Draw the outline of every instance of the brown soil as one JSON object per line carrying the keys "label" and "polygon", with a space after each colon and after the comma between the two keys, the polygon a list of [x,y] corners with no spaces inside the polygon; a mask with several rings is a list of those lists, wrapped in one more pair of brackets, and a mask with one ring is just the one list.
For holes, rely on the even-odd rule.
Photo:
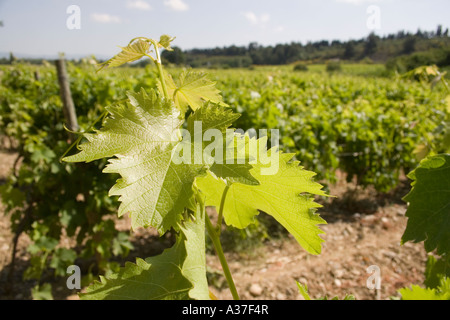
{"label": "brown soil", "polygon": [[[275,299],[282,300],[303,299],[298,290],[296,281],[307,285],[312,299],[325,296],[342,298],[347,294],[352,294],[358,299],[370,300],[377,299],[387,299],[398,295],[396,290],[406,286],[423,283],[426,255],[422,244],[400,244],[400,240],[406,225],[407,220],[405,216],[406,206],[400,199],[408,192],[408,181],[403,181],[402,186],[387,195],[379,195],[371,189],[361,190],[354,190],[354,185],[342,182],[330,187],[330,193],[338,197],[324,201],[324,207],[319,209],[319,213],[329,224],[321,226],[324,241],[322,253],[316,256],[306,253],[291,236],[265,241],[264,245],[237,252],[225,252],[241,299]],[[4,289],[6,284],[11,260],[13,234],[10,229],[9,216],[3,214],[4,206],[0,203],[0,299],[31,299],[31,289],[35,284],[31,281],[23,281],[21,275],[29,263],[29,255],[25,250],[30,241],[25,234],[19,238],[12,289],[7,294]],[[136,248],[127,259],[132,261],[136,257],[144,257],[161,252],[171,241],[167,238],[158,238],[154,231],[142,229],[133,234],[132,241]],[[221,274],[221,268],[218,258],[212,254],[207,254],[207,263],[211,291],[219,299],[232,299],[231,295]],[[16,154],[0,151],[0,185],[12,169]],[[379,267],[381,278],[381,289],[375,290],[367,288],[367,281],[371,274],[366,269],[373,265]],[[64,287],[64,280],[54,284],[54,295],[56,299],[77,299],[76,294]],[[118,228],[126,230],[129,226],[129,219],[118,219]]]}

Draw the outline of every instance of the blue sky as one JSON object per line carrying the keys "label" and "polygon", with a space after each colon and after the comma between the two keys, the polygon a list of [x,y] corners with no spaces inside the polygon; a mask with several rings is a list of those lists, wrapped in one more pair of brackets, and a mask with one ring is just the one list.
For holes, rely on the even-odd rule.
{"label": "blue sky", "polygon": [[[108,57],[118,52],[118,45],[126,45],[132,37],[143,36],[158,38],[164,33],[177,37],[173,45],[183,49],[220,47],[228,45],[247,45],[251,42],[257,42],[264,45],[274,45],[278,43],[301,42],[320,40],[340,40],[357,39],[367,36],[371,31],[367,24],[369,19],[376,18],[377,23],[375,33],[382,35],[399,31],[435,30],[438,24],[442,24],[445,28],[450,27],[450,0],[239,0],[104,0],[0,0],[0,19],[4,22],[0,29],[0,52],[14,52],[18,54],[41,55],[55,55],[59,52],[64,52],[68,55],[81,55],[94,54]],[[73,12],[67,13],[67,8],[71,5],[77,5],[80,10],[79,19],[80,29],[68,29],[67,22]],[[378,10],[375,14],[372,7]]]}

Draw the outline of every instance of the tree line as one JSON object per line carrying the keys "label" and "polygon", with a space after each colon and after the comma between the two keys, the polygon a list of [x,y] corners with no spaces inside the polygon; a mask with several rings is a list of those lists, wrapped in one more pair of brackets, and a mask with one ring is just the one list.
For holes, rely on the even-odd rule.
{"label": "tree line", "polygon": [[[323,40],[305,43],[295,42],[266,46],[253,42],[246,46],[239,46],[235,45],[205,49],[182,50],[175,46],[173,51],[164,51],[161,56],[165,63],[196,68],[245,68],[255,65],[282,65],[300,62],[305,64],[314,63],[322,63],[330,61],[341,60],[356,62],[374,63],[385,63],[388,69],[402,72],[410,70],[421,65],[436,65],[440,67],[450,66],[450,42],[449,29],[440,25],[433,31],[423,31],[419,29],[414,33],[403,31],[383,36],[379,36],[372,32],[366,37],[356,40],[341,41],[337,40]],[[11,64],[15,62],[27,62],[33,64],[42,64],[45,59],[18,59],[11,52],[9,57],[0,58],[0,64]],[[146,60],[131,65],[135,67],[141,67],[150,63]]]}
{"label": "tree line", "polygon": [[423,31],[419,30],[415,33],[403,31],[382,36],[371,33],[366,37],[356,40],[341,41],[337,40],[324,40],[306,43],[294,42],[287,44],[278,44],[274,46],[264,46],[254,42],[246,46],[238,46],[234,45],[207,49],[200,49],[182,50],[176,46],[173,51],[166,51],[161,55],[166,62],[178,65],[188,65],[192,67],[247,67],[251,65],[282,65],[301,61],[313,63],[336,59],[352,61],[359,61],[363,60],[384,63],[393,58],[405,55],[432,50],[445,50],[450,48],[449,30],[439,25],[435,31]]}

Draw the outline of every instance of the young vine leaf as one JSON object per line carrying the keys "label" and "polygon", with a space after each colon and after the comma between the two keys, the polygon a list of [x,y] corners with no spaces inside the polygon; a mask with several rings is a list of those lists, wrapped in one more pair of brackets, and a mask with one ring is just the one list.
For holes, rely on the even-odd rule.
{"label": "young vine leaf", "polygon": [[112,188],[109,195],[120,195],[119,217],[130,211],[133,228],[150,226],[154,227],[162,234],[172,227],[176,227],[181,220],[181,214],[185,207],[185,203],[193,196],[192,185],[196,176],[201,175],[204,171],[204,166],[200,164],[175,164],[172,160],[172,153],[179,142],[177,134],[182,122],[179,117],[179,111],[168,101],[160,99],[153,91],[148,96],[143,88],[139,94],[128,93],[128,103],[113,106],[108,109],[111,115],[106,120],[102,129],[93,134],[84,134],[88,141],[80,145],[81,152],[63,159],[68,162],[92,161],[100,158],[116,156],[103,171],[107,173],[118,173],[122,176]]}
{"label": "young vine leaf", "polygon": [[[258,185],[231,183],[225,201],[223,211],[225,222],[229,225],[242,229],[254,222],[254,217],[259,214],[259,210],[272,216],[291,233],[303,248],[313,254],[319,254],[321,250],[321,244],[324,240],[318,235],[324,232],[318,228],[316,224],[326,224],[325,220],[315,213],[315,209],[321,206],[312,199],[311,194],[326,196],[325,192],[321,190],[322,186],[311,179],[316,173],[305,170],[300,166],[298,161],[290,161],[294,154],[285,154],[279,153],[278,173],[271,175],[262,175],[262,169],[269,167],[268,163],[263,165],[259,159],[250,171],[251,175],[258,181]],[[218,179],[208,172],[208,175],[197,179],[198,188],[206,195],[206,205],[220,207],[222,195],[227,185],[223,179]],[[266,144],[267,138],[259,138],[258,144]],[[270,152],[279,152],[273,149],[266,151],[266,156],[270,157]]]}
{"label": "young vine leaf", "polygon": [[[178,234],[176,244],[158,256],[126,264],[118,273],[113,273],[93,284],[82,297],[88,299],[210,299],[206,276],[205,243],[205,227],[212,239],[234,298],[239,298],[225,260],[218,236],[205,213],[205,204],[223,208],[218,220],[222,222],[222,214],[227,224],[240,228],[246,228],[262,210],[271,215],[288,230],[307,251],[314,254],[320,254],[322,240],[319,236],[322,232],[317,225],[326,223],[315,211],[320,205],[315,202],[312,195],[327,196],[320,185],[312,180],[315,173],[303,169],[297,161],[292,161],[293,154],[283,154],[275,148],[267,150],[267,137],[256,140],[229,128],[240,115],[228,109],[214,83],[206,78],[206,74],[185,69],[176,80],[163,72],[158,48],[170,49],[171,37],[164,35],[158,41],[141,37],[133,39],[119,54],[105,63],[109,66],[116,66],[147,56],[157,65],[159,78],[158,93],[151,89],[148,95],[144,89],[137,93],[129,92],[127,101],[107,107],[108,114],[101,129],[83,134],[86,141],[79,146],[80,153],[62,159],[68,162],[88,162],[103,158],[110,158],[104,173],[118,173],[121,177],[109,191],[109,196],[119,196],[120,206],[118,212],[119,216],[130,212],[132,228],[153,226],[161,235],[173,228]],[[193,110],[186,123],[186,129],[182,128],[188,106]],[[150,45],[154,45],[156,60],[148,55]]]}
{"label": "young vine leaf", "polygon": [[[178,133],[182,123],[179,111],[170,101],[163,100],[152,91],[149,96],[142,88],[140,93],[128,93],[128,103],[115,105],[108,108],[111,116],[107,118],[102,129],[93,134],[85,134],[87,142],[80,145],[81,152],[63,159],[68,162],[87,162],[106,157],[117,157],[109,160],[109,165],[104,169],[104,173],[119,173],[121,177],[108,193],[112,196],[120,196],[119,216],[129,212],[132,220],[132,228],[153,226],[162,234],[172,227],[176,228],[182,218],[182,212],[193,195],[192,187],[196,177],[205,174],[208,167],[203,161],[203,157],[200,153],[200,161],[195,161],[195,152],[184,156],[184,161],[177,162],[172,160],[185,146],[187,150],[195,149],[195,130],[194,121],[202,122],[204,130],[214,128],[221,132],[225,131],[232,121],[236,119],[236,114],[225,108],[220,108],[210,102],[193,113],[188,121],[188,131],[192,130],[191,140],[179,140]],[[230,165],[227,169],[236,171],[251,180],[250,172],[251,166],[247,165]],[[216,173],[220,171],[221,165],[213,167]],[[200,148],[203,143],[200,139]]]}
{"label": "young vine leaf", "polygon": [[398,291],[401,295],[403,300],[450,300],[450,278],[442,278],[438,287],[436,288],[423,288],[417,285],[412,285],[411,288],[403,288]]}
{"label": "young vine leaf", "polygon": [[160,39],[158,43],[159,46],[169,51],[173,51],[173,50],[170,46],[171,42],[176,38],[168,35],[161,35]]}
{"label": "young vine leaf", "polygon": [[206,259],[205,252],[206,248],[205,243],[205,209],[204,205],[197,203],[196,212],[195,216],[188,219],[181,227],[182,236],[186,237],[186,248],[187,256],[183,266],[182,271],[186,278],[193,284],[193,288],[189,291],[189,297],[198,300],[210,300],[210,294],[206,274]]}
{"label": "young vine leaf", "polygon": [[[125,47],[120,47],[122,51],[107,61],[103,63],[99,71],[106,67],[117,67],[122,65],[126,63],[133,62],[138,60],[145,56],[149,56],[151,59],[155,59],[147,54],[151,53],[150,52],[150,46],[153,45],[158,48],[160,47],[166,50],[170,51],[174,50],[170,47],[171,42],[176,38],[168,35],[161,35],[159,42],[143,37],[138,37],[131,40],[129,44]],[[155,57],[158,61],[159,56]]]}
{"label": "young vine leaf", "polygon": [[[236,143],[238,138],[230,127],[232,123],[238,119],[241,115],[231,111],[230,109],[214,103],[207,103],[198,109],[188,118],[187,125],[187,129],[191,137],[195,141],[203,141],[202,146],[206,151],[210,144],[209,140],[221,139],[218,137],[209,137],[205,139],[205,133],[214,129],[221,133],[222,153],[221,161],[215,161],[216,159],[205,159],[206,162],[212,163],[208,169],[217,176],[246,184],[258,184],[258,181],[249,173],[252,166],[249,164],[250,158],[248,154],[241,150],[245,149],[245,145]],[[226,131],[231,131],[231,139],[227,140]],[[201,123],[201,129],[196,127]]]}
{"label": "young vine leaf", "polygon": [[304,285],[296,281],[298,289],[300,294],[302,295],[305,300],[311,300],[311,298],[308,292],[308,289],[307,284],[304,284]]}
{"label": "young vine leaf", "polygon": [[173,100],[175,104],[181,111],[183,113],[187,110],[188,106],[194,111],[201,107],[205,102],[210,101],[215,103],[219,103],[225,106],[227,105],[223,103],[219,90],[215,86],[215,82],[208,79],[206,74],[202,72],[194,71],[191,69],[187,69],[180,74],[176,82],[175,82],[170,74],[165,75],[168,94]]}
{"label": "young vine leaf", "polygon": [[[202,140],[202,136],[210,129],[218,129],[221,133],[225,133],[227,128],[229,128],[235,120],[236,121],[241,115],[233,112],[230,108],[224,108],[223,106],[216,103],[204,103],[201,107],[196,109],[194,113],[189,116],[187,124],[187,129],[191,134],[194,139],[198,139]],[[195,131],[195,126],[196,122],[201,122],[201,130]]]}
{"label": "young vine leaf", "polygon": [[131,62],[138,60],[145,56],[149,52],[150,46],[150,42],[140,39],[138,39],[130,43],[127,47],[121,47],[122,51],[104,63],[102,67],[99,70],[103,69],[105,67],[115,67]]}
{"label": "young vine leaf", "polygon": [[413,180],[411,191],[403,198],[409,205],[406,214],[408,220],[406,228],[402,238],[402,243],[409,241],[417,242],[424,241],[426,251],[430,252],[437,248],[437,254],[441,255],[450,251],[450,155],[446,154],[442,154],[428,157],[421,161],[418,167],[407,176]]}
{"label": "young vine leaf", "polygon": [[79,294],[83,300],[147,300],[198,299],[205,300],[209,299],[209,291],[206,276],[205,245],[205,223],[204,208],[198,206],[194,217],[181,226],[181,232],[174,246],[166,250],[160,255],[143,260],[137,259],[136,264],[128,262],[119,272],[106,277],[101,277],[101,282],[97,281],[88,287],[85,294]]}
{"label": "young vine leaf", "polygon": [[426,264],[425,279],[424,283],[427,288],[435,288],[439,286],[440,279],[447,277],[450,278],[450,260],[447,255],[437,258],[433,254],[429,254]]}
{"label": "young vine leaf", "polygon": [[100,276],[100,282],[96,281],[86,289],[86,293],[80,294],[80,298],[84,300],[171,300],[175,300],[179,299],[184,300],[189,298],[188,294],[192,287],[192,285],[187,278],[182,275],[181,271],[181,267],[186,255],[185,248],[181,242],[156,257],[150,257],[145,260],[138,258],[136,264],[128,262],[125,265],[118,273],[113,273],[108,277]]}
{"label": "young vine leaf", "polygon": [[[296,281],[299,292],[304,298],[306,300],[312,300],[309,294],[307,285],[305,283],[304,285]],[[329,299],[328,296],[326,296],[322,297],[315,300],[340,300],[338,296],[332,297],[334,298]],[[355,296],[346,294],[344,298],[341,300],[355,300]]]}

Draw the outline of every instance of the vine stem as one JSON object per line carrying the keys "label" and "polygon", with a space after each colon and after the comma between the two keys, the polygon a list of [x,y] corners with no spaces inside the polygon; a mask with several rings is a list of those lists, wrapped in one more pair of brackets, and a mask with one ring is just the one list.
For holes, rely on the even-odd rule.
{"label": "vine stem", "polygon": [[152,59],[157,67],[164,96],[165,99],[169,99],[169,95],[167,89],[166,83],[165,82],[162,64],[159,51],[158,44],[155,40],[150,40],[153,45],[155,49],[155,53],[156,59],[153,59],[151,56],[147,55],[148,56]]}
{"label": "vine stem", "polygon": [[238,293],[236,288],[226,259],[220,242],[220,238],[212,224],[209,218],[208,214],[205,214],[206,227],[209,235],[213,243],[216,252],[219,258],[222,268],[230,290],[234,300],[240,300]]}
{"label": "vine stem", "polygon": [[83,132],[78,132],[72,131],[68,129],[64,126],[65,129],[70,132],[76,134],[80,134],[80,136],[74,141],[72,143],[66,150],[61,157],[60,156],[59,162],[62,163],[62,160],[69,151],[76,145],[80,142],[83,136],[83,134],[89,132],[95,125],[101,119],[105,117],[108,113],[108,111],[104,111],[87,129]]}
{"label": "vine stem", "polygon": [[230,186],[227,182],[227,184],[223,192],[220,205],[217,223],[216,228],[217,235],[220,236],[221,230],[222,221],[223,217],[223,212],[226,196],[228,191],[230,187]]}
{"label": "vine stem", "polygon": [[167,89],[164,77],[162,65],[160,62],[156,62],[156,63],[158,70],[160,76],[161,84],[163,91],[164,97],[167,99],[169,99],[169,95]]}

